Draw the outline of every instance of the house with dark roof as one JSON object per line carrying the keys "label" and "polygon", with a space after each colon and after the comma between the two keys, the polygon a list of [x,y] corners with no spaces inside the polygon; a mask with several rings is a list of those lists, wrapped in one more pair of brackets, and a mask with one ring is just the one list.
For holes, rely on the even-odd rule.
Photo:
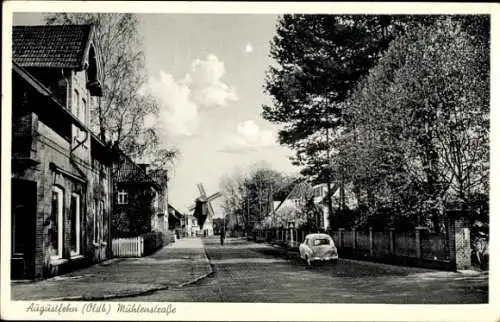
{"label": "house with dark roof", "polygon": [[304,181],[296,184],[285,199],[282,202],[273,204],[274,207],[264,221],[263,225],[269,227],[287,227],[287,223],[291,221],[295,222],[296,225],[300,225],[304,222],[303,209],[307,202],[313,195],[313,190],[311,185]]}
{"label": "house with dark roof", "polygon": [[111,245],[110,224],[112,184],[111,180],[112,150],[89,130],[90,110],[103,94],[101,83],[102,77],[99,55],[94,44],[93,36],[94,30],[91,25],[74,25],[70,26],[13,26],[12,45],[12,112],[11,235],[12,239],[11,258],[11,278],[37,279],[59,274],[104,260],[111,256]]}
{"label": "house with dark roof", "polygon": [[[313,186],[304,181],[296,184],[283,202],[275,202],[271,211],[265,219],[264,226],[271,227],[286,227],[287,222],[292,221],[299,225],[304,224],[306,219],[304,213],[307,207],[313,206],[318,213],[314,215],[314,221],[316,226],[321,229],[325,230],[329,230],[329,214],[327,201],[328,191],[328,187],[326,183],[317,184]],[[340,197],[340,186],[336,183],[331,184],[332,201],[334,205],[338,205],[338,200]],[[351,206],[353,202],[352,198],[349,194],[347,200],[347,206]]]}
{"label": "house with dark roof", "polygon": [[113,238],[130,237],[134,237],[151,232],[161,232],[165,238],[169,225],[167,178],[166,180],[166,175],[161,176],[157,171],[149,173],[147,164],[137,164],[129,157],[120,151],[115,153],[115,159],[113,168],[113,179],[114,197],[112,233]]}

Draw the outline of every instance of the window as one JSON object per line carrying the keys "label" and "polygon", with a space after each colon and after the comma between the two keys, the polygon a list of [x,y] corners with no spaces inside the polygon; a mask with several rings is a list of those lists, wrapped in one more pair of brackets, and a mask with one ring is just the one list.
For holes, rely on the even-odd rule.
{"label": "window", "polygon": [[93,241],[95,243],[97,243],[98,239],[98,216],[99,200],[96,199],[95,202],[94,210],[93,215],[92,231]]}
{"label": "window", "polygon": [[118,191],[117,202],[119,204],[128,204],[128,193],[123,189]]}
{"label": "window", "polygon": [[102,236],[103,223],[104,201],[95,199],[95,208],[93,222],[93,242],[96,243],[102,241],[103,235]]}
{"label": "window", "polygon": [[196,219],[192,219],[192,225],[196,225]]}
{"label": "window", "polygon": [[50,243],[52,247],[52,257],[62,258],[63,254],[63,190],[58,187],[53,187],[52,192],[52,207],[51,212],[49,233]]}
{"label": "window", "polygon": [[314,191],[314,196],[317,197],[323,197],[323,187],[316,187]]}
{"label": "window", "polygon": [[104,223],[104,202],[105,201],[101,200],[99,202],[99,207],[98,226],[98,239],[101,243],[103,241]]}
{"label": "window", "polygon": [[77,193],[72,193],[71,197],[70,214],[70,237],[71,255],[76,255],[80,254],[80,197]]}
{"label": "window", "polygon": [[323,238],[319,239],[315,239],[314,242],[314,246],[329,245],[330,245],[330,240],[326,238]]}

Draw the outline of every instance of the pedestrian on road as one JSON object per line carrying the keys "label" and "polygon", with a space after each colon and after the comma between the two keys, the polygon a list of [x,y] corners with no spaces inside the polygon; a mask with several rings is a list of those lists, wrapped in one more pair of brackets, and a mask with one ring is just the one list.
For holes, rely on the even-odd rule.
{"label": "pedestrian on road", "polygon": [[225,229],[221,229],[220,234],[220,242],[222,246],[224,244],[225,234]]}

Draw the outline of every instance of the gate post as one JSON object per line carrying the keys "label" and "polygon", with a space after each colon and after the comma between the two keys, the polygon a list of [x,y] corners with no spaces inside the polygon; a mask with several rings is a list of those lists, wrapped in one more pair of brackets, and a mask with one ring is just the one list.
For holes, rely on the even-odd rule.
{"label": "gate post", "polygon": [[467,211],[457,210],[451,210],[447,212],[448,226],[449,257],[455,270],[463,270],[471,267],[471,257],[470,234],[468,215],[469,215]]}

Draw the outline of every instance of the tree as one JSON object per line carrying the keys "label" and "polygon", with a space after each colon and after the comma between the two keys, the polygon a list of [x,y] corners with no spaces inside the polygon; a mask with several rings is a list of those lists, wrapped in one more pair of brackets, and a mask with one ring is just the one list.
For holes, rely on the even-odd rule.
{"label": "tree", "polygon": [[397,24],[391,24],[391,16],[337,15],[284,15],[279,20],[275,36],[271,44],[271,56],[277,63],[277,67],[271,66],[266,79],[265,92],[271,96],[273,101],[273,106],[263,106],[263,115],[265,119],[284,126],[279,132],[280,143],[287,145],[296,150],[295,164],[303,167],[302,175],[314,176],[313,180],[327,183],[329,213],[333,213],[331,184],[335,174],[343,184],[345,168],[341,167],[332,168],[333,139],[342,125],[343,114],[340,105],[349,95],[350,91],[361,77],[375,64],[381,53],[400,30]]}
{"label": "tree", "polygon": [[244,211],[243,181],[243,175],[238,172],[234,172],[231,176],[226,176],[221,179],[219,185],[222,193],[224,197],[224,201],[222,207],[226,215],[233,219],[235,227],[246,226]]}
{"label": "tree", "polygon": [[[349,122],[348,133],[341,142],[348,152],[343,161],[353,169],[351,179],[368,192],[368,207],[372,214],[385,207],[399,209],[400,213],[413,214],[416,225],[425,222],[430,214],[434,217],[438,217],[451,200],[457,200],[464,209],[471,205],[472,195],[487,191],[489,168],[489,102],[488,91],[489,75],[483,64],[487,61],[488,49],[478,44],[470,29],[462,28],[462,23],[442,16],[430,26],[415,26],[405,35],[393,42],[378,64],[358,86],[352,97],[346,115]],[[437,218],[433,218],[436,226]]]}
{"label": "tree", "polygon": [[[346,180],[353,180],[355,192],[362,208],[367,210],[367,216],[388,205],[399,205],[406,209],[426,200],[436,200],[435,194],[443,189],[436,172],[439,168],[437,161],[438,150],[434,149],[429,137],[419,136],[420,157],[411,162],[421,162],[425,171],[410,174],[414,176],[425,176],[424,180],[413,180],[406,171],[419,169],[410,163],[402,169],[406,148],[399,140],[394,140],[392,134],[397,134],[398,127],[384,128],[384,120],[391,116],[385,105],[393,97],[380,95],[391,83],[390,74],[405,62],[397,61],[403,57],[392,54],[394,59],[387,62],[370,81],[375,94],[365,94],[364,110],[359,109],[356,113],[350,113],[352,92],[356,91],[357,95],[364,90],[364,85],[356,89],[359,83],[387,52],[390,42],[420,27],[429,27],[445,18],[462,25],[470,38],[471,44],[477,48],[489,48],[489,18],[485,16],[438,16],[434,15],[386,16],[283,15],[278,22],[276,35],[271,44],[271,56],[278,64],[269,68],[264,91],[272,97],[272,106],[263,106],[263,116],[270,121],[282,125],[279,135],[280,142],[297,151],[293,163],[303,167],[302,174],[329,185],[336,178],[341,184],[341,196]],[[487,56],[479,55],[477,65],[488,66]],[[369,105],[372,100],[380,105],[380,110],[371,110]],[[404,198],[396,198],[402,186],[408,195]],[[330,189],[328,193],[329,211],[333,215]],[[382,88],[380,92],[376,91],[377,86]],[[378,85],[376,79],[383,82]],[[371,171],[374,166],[378,171]],[[384,118],[378,119],[381,114]]]}
{"label": "tree", "polygon": [[461,23],[448,19],[437,22],[434,27],[418,30],[419,35],[409,48],[411,55],[404,66],[399,70],[394,81],[394,90],[398,95],[398,104],[414,111],[407,116],[419,119],[419,123],[409,121],[409,125],[403,133],[406,138],[412,138],[421,146],[431,146],[420,157],[425,173],[431,167],[434,177],[426,176],[427,182],[441,180],[449,184],[446,197],[456,198],[462,208],[466,208],[471,202],[471,198],[474,193],[488,191],[489,163],[489,71],[484,68],[484,62],[488,63],[488,49],[477,47],[475,39],[464,31]]}
{"label": "tree", "polygon": [[47,24],[93,24],[95,28],[95,46],[100,55],[103,72],[103,89],[104,95],[99,102],[91,111],[91,127],[103,141],[111,142],[134,159],[147,159],[157,166],[171,165],[177,153],[176,149],[162,147],[157,129],[144,126],[144,116],[158,114],[158,104],[154,98],[145,94],[140,91],[145,82],[144,63],[144,54],[142,50],[142,41],[138,31],[139,21],[134,14],[109,13],[56,13],[47,15],[45,20]]}
{"label": "tree", "polygon": [[254,167],[254,169],[245,174],[236,172],[232,175],[221,178],[220,183],[221,190],[224,196],[224,201],[223,208],[225,213],[233,215],[237,221],[237,224],[243,226],[247,231],[251,231],[256,224],[261,224],[272,213],[274,200],[284,200],[293,186],[295,178],[284,175],[263,165]]}

